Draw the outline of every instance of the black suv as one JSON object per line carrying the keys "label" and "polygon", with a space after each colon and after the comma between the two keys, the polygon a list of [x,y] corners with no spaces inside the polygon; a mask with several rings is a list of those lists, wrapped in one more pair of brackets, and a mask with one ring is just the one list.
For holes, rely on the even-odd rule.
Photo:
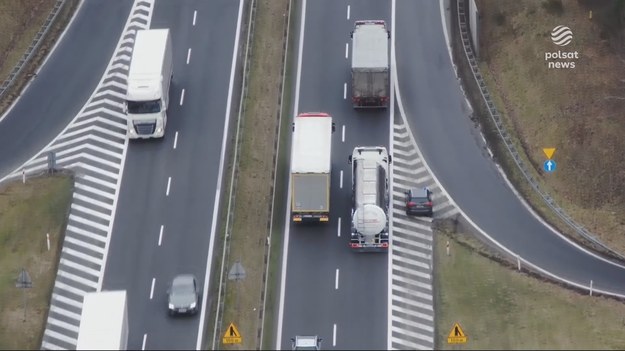
{"label": "black suv", "polygon": [[407,215],[423,215],[427,216],[432,217],[433,213],[432,192],[428,188],[418,189],[413,188],[405,191],[405,209]]}

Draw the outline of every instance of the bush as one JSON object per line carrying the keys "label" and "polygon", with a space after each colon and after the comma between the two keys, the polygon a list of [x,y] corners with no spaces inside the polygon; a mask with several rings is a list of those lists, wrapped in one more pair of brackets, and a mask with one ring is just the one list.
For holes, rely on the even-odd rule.
{"label": "bush", "polygon": [[499,11],[494,16],[494,22],[499,26],[501,26],[505,24],[506,18],[505,14],[503,12]]}
{"label": "bush", "polygon": [[542,2],[542,6],[549,14],[559,15],[563,14],[564,10],[562,0],[545,0]]}

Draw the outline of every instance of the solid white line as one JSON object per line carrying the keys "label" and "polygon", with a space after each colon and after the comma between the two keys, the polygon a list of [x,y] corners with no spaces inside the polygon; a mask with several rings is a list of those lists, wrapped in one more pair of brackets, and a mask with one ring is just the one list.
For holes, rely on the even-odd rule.
{"label": "solid white line", "polygon": [[[50,307],[49,311],[52,312],[57,313],[75,320],[80,321],[81,317],[81,315],[53,305],[53,306]],[[60,286],[65,286],[64,284],[56,282],[55,287],[58,287],[63,290],[66,290],[66,289]],[[77,295],[82,296],[84,296],[84,291],[82,294],[78,293]],[[69,290],[67,290],[67,291],[73,292]]]}
{"label": "solid white line", "polygon": [[[89,175],[85,175],[81,178],[87,181],[95,183],[111,189],[115,191],[115,184],[100,179]],[[82,166],[82,164],[76,164],[76,166]],[[114,192],[113,195],[112,199],[114,200]],[[104,196],[106,195],[101,195]]]}
{"label": "solid white line", "polygon": [[341,170],[340,173],[340,187],[342,190],[343,186],[343,170]]}
{"label": "solid white line", "polygon": [[337,326],[338,325],[334,324],[333,329],[333,346],[336,346],[336,338],[337,330]]}
{"label": "solid white line", "polygon": [[342,127],[342,142],[345,142],[345,137],[346,127],[344,124]]}
{"label": "solid white line", "polygon": [[154,291],[155,285],[155,278],[152,279],[150,294],[150,300],[154,299],[153,298]]}
{"label": "solid white line", "polygon": [[[283,321],[284,313],[285,287],[288,258],[288,252],[290,229],[290,206],[287,205],[285,217],[285,228],[283,248],[282,259],[282,266],[280,282],[280,291],[277,333],[275,349],[281,351]],[[296,115],[299,107],[299,101],[301,78],[301,73],[303,50],[305,26],[306,14],[307,0],[303,0],[302,3],[299,44],[298,53],[298,57],[295,92],[294,109],[293,115]],[[289,185],[287,188],[287,203],[291,202],[291,185],[289,179]]]}
{"label": "solid white line", "polygon": [[79,327],[76,326],[66,322],[58,320],[52,317],[49,317],[48,320],[49,323],[71,331],[77,333],[79,332]]}
{"label": "solid white line", "polygon": [[181,92],[180,102],[180,106],[184,105],[183,104],[185,91],[184,87]]}
{"label": "solid white line", "polygon": [[335,290],[338,290],[339,288],[339,270],[337,267],[335,277]]}
{"label": "solid white line", "polygon": [[60,333],[52,330],[50,329],[46,329],[44,333],[44,335],[54,338],[69,344],[76,341],[77,340],[73,338]]}
{"label": "solid white line", "polygon": [[191,52],[191,48],[189,48],[188,51],[187,55],[186,64],[189,64],[190,60]]}
{"label": "solid white line", "polygon": [[[95,252],[98,253],[103,254],[103,248],[100,247],[92,244],[83,240],[79,237],[78,238],[66,235],[64,240],[68,243],[71,243],[75,245],[80,246]],[[60,275],[61,269],[58,270],[58,271]],[[96,285],[94,288],[98,287],[97,286],[97,282]]]}
{"label": "solid white line", "polygon": [[220,157],[217,182],[215,189],[215,198],[213,208],[209,246],[205,270],[205,274],[202,301],[202,306],[198,326],[198,335],[196,345],[196,350],[200,350],[203,346],[203,337],[205,330],[204,324],[206,319],[205,315],[207,303],[212,266],[214,246],[214,242],[216,235],[216,229],[218,213],[224,168],[226,146],[228,139],[228,134],[232,101],[235,73],[237,60],[242,18],[242,13],[244,0],[240,0],[238,14],[235,38],[232,59],[225,116],[225,122]]}
{"label": "solid white line", "polygon": [[451,44],[447,30],[446,18],[445,13],[444,4],[444,0],[439,0],[440,11],[441,17],[441,23],[443,28],[443,32],[447,46],[448,54],[449,54],[451,63],[453,64],[453,59],[451,49]]}
{"label": "solid white line", "polygon": [[[80,270],[81,272],[89,274],[94,277],[99,277],[99,271],[75,262],[71,260],[65,258],[60,260],[60,264],[69,266],[70,267]],[[82,306],[82,301],[81,304],[79,307]]]}
{"label": "solid white line", "polygon": [[344,83],[344,99],[346,99],[347,89],[347,85],[348,84]]}
{"label": "solid white line", "polygon": [[[94,289],[97,288],[97,280],[93,280],[87,279],[84,278],[71,273],[66,272],[62,270],[58,270],[58,276],[63,277],[67,279],[78,283]],[[70,238],[65,238],[68,239],[72,239]]]}
{"label": "solid white line", "polygon": [[148,334],[144,334],[143,337],[142,346],[142,350],[145,350],[147,335]]}
{"label": "solid white line", "polygon": [[64,252],[76,258],[82,259],[86,261],[88,261],[97,265],[101,266],[102,264],[101,260],[97,258],[92,256],[73,249],[69,248],[67,246],[63,247],[62,252]]}
{"label": "solid white line", "polygon": [[348,5],[347,8],[347,20],[351,19],[350,18],[350,5]]}
{"label": "solid white line", "polygon": [[170,191],[171,181],[172,178],[170,176],[168,179],[166,192],[166,196],[168,196]]}
{"label": "solid white line", "polygon": [[348,57],[349,43],[346,43],[345,50],[345,58],[347,59]]}
{"label": "solid white line", "polygon": [[337,236],[340,237],[341,235],[341,217],[339,217],[338,220],[338,225],[337,234],[338,232]]}
{"label": "solid white line", "polygon": [[174,140],[173,149],[176,149],[177,145],[178,137],[178,131],[176,131],[175,134]]}
{"label": "solid white line", "polygon": [[[387,265],[388,269],[387,280],[387,287],[388,291],[387,298],[387,321],[391,321],[392,315],[392,301],[391,297],[393,296],[392,287],[393,267],[394,245],[393,241],[394,213],[390,210],[389,217],[389,239],[388,260]],[[396,71],[391,69],[390,107],[389,128],[389,154],[394,156],[394,136],[395,128],[394,124],[395,116],[395,89]],[[395,39],[396,1],[392,0],[391,3],[391,61],[393,65],[395,62]],[[387,349],[392,351],[392,331],[391,329],[392,323],[389,322],[387,329]],[[393,167],[389,167],[390,177],[389,189],[394,189],[394,176]]]}
{"label": "solid white line", "polygon": [[160,230],[158,242],[158,246],[161,246],[162,240],[164,229],[164,225],[161,225]]}
{"label": "solid white line", "polygon": [[194,27],[196,23],[197,11],[198,10],[194,10],[193,18],[193,22],[192,24]]}

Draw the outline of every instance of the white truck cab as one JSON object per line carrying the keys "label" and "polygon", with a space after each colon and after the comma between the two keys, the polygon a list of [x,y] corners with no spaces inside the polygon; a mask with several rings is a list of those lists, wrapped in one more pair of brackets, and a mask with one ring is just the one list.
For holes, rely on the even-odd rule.
{"label": "white truck cab", "polygon": [[169,91],[173,74],[173,64],[171,39],[169,29],[153,29],[149,30],[138,30],[133,50],[127,84],[127,89],[124,109],[127,116],[127,134],[130,139],[163,138],[167,121],[167,110],[169,102]]}

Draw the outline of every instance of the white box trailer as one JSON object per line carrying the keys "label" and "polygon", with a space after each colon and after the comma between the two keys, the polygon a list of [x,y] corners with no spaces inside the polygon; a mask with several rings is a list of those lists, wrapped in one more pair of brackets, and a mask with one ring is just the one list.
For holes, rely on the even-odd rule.
{"label": "white box trailer", "polygon": [[388,216],[390,199],[389,168],[391,158],[385,147],[378,146],[372,147],[356,147],[349,159],[352,166],[352,214],[350,247],[356,251],[387,251],[389,244],[389,220]]}
{"label": "white box trailer", "polygon": [[127,117],[128,137],[132,139],[160,138],[164,136],[167,119],[167,110],[169,103],[169,91],[173,74],[172,42],[169,29],[137,30],[129,71],[125,107]]}
{"label": "white box trailer", "polygon": [[334,127],[330,114],[319,112],[312,113],[302,113],[295,117],[292,127],[293,131],[291,163],[291,184],[292,196],[291,207],[292,221],[297,222],[328,222],[330,209],[331,146],[331,139]]}
{"label": "white box trailer", "polygon": [[387,29],[384,20],[363,20],[361,21],[356,21],[354,29],[352,33],[352,64],[351,68],[352,84],[352,103],[354,108],[388,108],[390,93],[389,45],[390,32]]}
{"label": "white box trailer", "polygon": [[126,291],[103,291],[101,292],[85,293],[83,303],[76,350],[127,350],[128,326],[127,303]]}

